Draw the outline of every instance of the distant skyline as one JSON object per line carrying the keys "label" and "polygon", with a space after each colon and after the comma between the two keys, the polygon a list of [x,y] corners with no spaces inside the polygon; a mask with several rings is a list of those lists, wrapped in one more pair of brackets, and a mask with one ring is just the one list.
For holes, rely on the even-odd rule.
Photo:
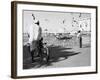
{"label": "distant skyline", "polygon": [[[27,32],[29,28],[31,24],[32,26],[32,14],[34,14],[36,18],[36,19],[40,21],[40,26],[42,27],[43,31],[44,32],[47,28],[47,31],[51,33],[64,32],[64,31],[69,32],[77,30],[78,29],[77,25],[78,26],[75,22],[74,24],[74,20],[78,21],[80,19],[90,19],[91,18],[91,14],[89,13],[80,13],[82,14],[78,13],[74,12],[75,13],[69,12],[64,13],[66,12],[54,12],[40,11],[32,11],[24,10],[23,13],[23,32],[26,33],[27,33]],[[89,25],[87,28],[88,29],[90,29],[90,26],[89,20],[87,24]],[[74,27],[72,25],[73,23]]]}

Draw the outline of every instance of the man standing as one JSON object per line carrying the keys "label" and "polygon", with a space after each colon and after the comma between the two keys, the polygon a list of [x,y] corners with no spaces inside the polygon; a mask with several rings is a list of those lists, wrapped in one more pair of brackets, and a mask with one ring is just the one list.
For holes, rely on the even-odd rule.
{"label": "man standing", "polygon": [[82,38],[81,31],[79,30],[77,36],[79,41],[79,45],[81,49],[82,47]]}
{"label": "man standing", "polygon": [[78,30],[77,36],[79,40],[79,45],[81,49],[82,47],[82,33],[83,29],[81,25],[80,24],[79,32]]}
{"label": "man standing", "polygon": [[42,35],[42,27],[41,29],[38,19],[37,21],[34,15],[35,14],[32,14],[33,19],[33,23],[32,24],[29,28],[28,35],[29,33],[29,43],[30,47],[28,48],[30,48],[30,52],[32,57],[32,62],[35,62],[34,58],[34,54],[39,42],[40,39],[41,41]]}

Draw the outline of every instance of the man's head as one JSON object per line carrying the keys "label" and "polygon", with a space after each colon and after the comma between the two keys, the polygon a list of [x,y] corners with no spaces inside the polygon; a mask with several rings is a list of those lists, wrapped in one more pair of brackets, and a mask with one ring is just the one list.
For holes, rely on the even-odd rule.
{"label": "man's head", "polygon": [[80,29],[78,32],[79,33],[81,33]]}

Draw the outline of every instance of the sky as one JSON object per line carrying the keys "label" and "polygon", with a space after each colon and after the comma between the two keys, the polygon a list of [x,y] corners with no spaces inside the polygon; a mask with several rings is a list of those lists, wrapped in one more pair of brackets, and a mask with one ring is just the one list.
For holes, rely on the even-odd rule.
{"label": "sky", "polygon": [[[33,13],[38,21],[39,19],[40,25],[42,28],[42,29],[44,33],[46,28],[47,29],[49,33],[54,33],[65,32],[69,32],[74,31],[78,29],[77,26],[77,24],[72,22],[74,21],[72,20],[79,20],[79,16],[81,16],[81,19],[86,19],[91,18],[91,14],[89,13],[81,13],[81,14],[76,12],[72,13],[73,12],[58,12],[44,11],[39,11],[27,10],[23,10],[23,33],[27,33],[27,32],[29,28],[32,24],[33,20],[32,22],[32,15]],[[74,27],[71,25],[74,24]],[[90,29],[90,26],[87,28]]]}

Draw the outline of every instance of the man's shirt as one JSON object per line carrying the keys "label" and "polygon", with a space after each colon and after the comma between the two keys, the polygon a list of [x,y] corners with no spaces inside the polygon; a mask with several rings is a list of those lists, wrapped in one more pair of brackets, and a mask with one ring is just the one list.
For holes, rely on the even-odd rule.
{"label": "man's shirt", "polygon": [[34,23],[29,27],[28,34],[29,32],[29,43],[32,43],[33,41],[40,40],[42,35],[42,28],[38,25]]}

